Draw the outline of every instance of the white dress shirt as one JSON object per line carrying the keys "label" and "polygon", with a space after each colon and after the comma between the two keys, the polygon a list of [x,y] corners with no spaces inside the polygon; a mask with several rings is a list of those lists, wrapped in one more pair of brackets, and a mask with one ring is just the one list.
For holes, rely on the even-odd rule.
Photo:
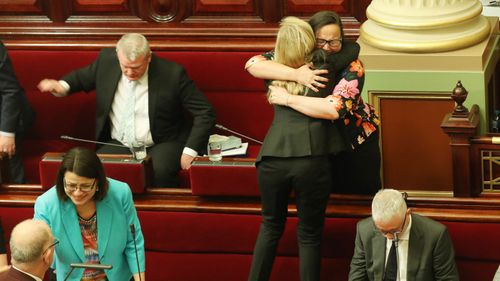
{"label": "white dress shirt", "polygon": [[[138,83],[135,89],[136,98],[135,103],[135,134],[137,142],[142,142],[147,147],[154,145],[151,132],[149,119],[148,84],[148,70],[146,70],[144,75],[136,81]],[[123,136],[118,136],[118,128],[120,128],[120,120],[119,116],[123,116],[123,112],[126,101],[126,95],[128,92],[130,80],[129,81],[123,73],[117,87],[109,115],[111,123],[111,138],[124,143]],[[188,147],[184,147],[183,153],[194,157],[198,156],[198,152]],[[65,80],[59,80],[60,83],[66,91],[67,94],[70,90],[70,86]]]}
{"label": "white dress shirt", "polygon": [[[135,107],[134,111],[135,121],[135,137],[137,142],[143,144],[148,147],[154,145],[151,133],[149,120],[148,89],[148,75],[146,70],[144,75],[134,83],[138,83],[135,88]],[[130,84],[134,82],[129,80],[123,73],[117,87],[109,115],[111,122],[111,138],[119,141],[125,143],[123,136],[120,136],[118,132],[121,125],[121,118],[124,114],[125,109],[127,102],[127,95],[129,94]]]}

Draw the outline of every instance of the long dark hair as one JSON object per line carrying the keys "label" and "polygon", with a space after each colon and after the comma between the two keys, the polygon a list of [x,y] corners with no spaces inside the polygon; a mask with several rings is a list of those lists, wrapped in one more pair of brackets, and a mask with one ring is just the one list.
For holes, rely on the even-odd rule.
{"label": "long dark hair", "polygon": [[64,189],[64,176],[67,171],[74,173],[79,176],[83,177],[96,179],[97,183],[97,190],[94,196],[94,200],[98,201],[103,199],[106,195],[108,191],[108,182],[106,178],[102,164],[95,151],[82,147],[76,147],[69,150],[63,157],[62,162],[57,175],[56,184],[56,189],[59,197],[62,201],[69,199]]}
{"label": "long dark hair", "polygon": [[341,35],[342,39],[344,39],[344,32],[340,16],[335,12],[331,11],[320,11],[311,16],[311,17],[308,22],[310,22],[309,23],[316,34],[321,27],[331,24],[336,24],[340,27]]}

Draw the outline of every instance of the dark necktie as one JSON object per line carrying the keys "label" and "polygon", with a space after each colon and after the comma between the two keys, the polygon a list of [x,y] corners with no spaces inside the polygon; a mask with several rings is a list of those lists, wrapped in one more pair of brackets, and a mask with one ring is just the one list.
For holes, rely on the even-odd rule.
{"label": "dark necktie", "polygon": [[394,240],[393,240],[387,260],[384,277],[384,281],[396,281],[397,277],[397,257],[396,248]]}

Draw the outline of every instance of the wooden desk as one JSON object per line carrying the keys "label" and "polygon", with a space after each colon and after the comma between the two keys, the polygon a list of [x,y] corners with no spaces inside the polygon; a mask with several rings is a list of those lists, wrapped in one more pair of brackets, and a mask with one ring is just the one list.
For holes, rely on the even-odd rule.
{"label": "wooden desk", "polygon": [[260,196],[258,187],[255,163],[255,158],[223,158],[222,161],[212,162],[206,157],[197,157],[194,161],[189,171],[192,194],[202,196],[249,196],[251,197]]}
{"label": "wooden desk", "polygon": [[[102,154],[98,154],[99,157],[102,163],[107,177],[122,181],[128,183],[131,189],[134,194],[139,194],[144,192],[146,187],[150,185],[152,170],[151,162],[149,156],[145,159],[141,161],[134,160],[130,155]],[[40,162],[40,176],[41,184],[43,189],[48,189],[54,185],[56,180],[57,175],[64,153],[54,152],[45,153]]]}

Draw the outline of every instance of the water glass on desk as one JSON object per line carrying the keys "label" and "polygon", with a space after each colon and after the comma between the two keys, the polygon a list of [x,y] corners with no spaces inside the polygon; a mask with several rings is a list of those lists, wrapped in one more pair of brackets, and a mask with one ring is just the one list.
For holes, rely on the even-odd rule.
{"label": "water glass on desk", "polygon": [[134,159],[138,161],[142,161],[143,160],[147,157],[147,153],[146,146],[142,143],[134,143],[130,148],[131,151]]}
{"label": "water glass on desk", "polygon": [[208,157],[210,161],[221,161],[222,159],[222,144],[219,142],[209,142],[208,145],[207,149],[208,153]]}

